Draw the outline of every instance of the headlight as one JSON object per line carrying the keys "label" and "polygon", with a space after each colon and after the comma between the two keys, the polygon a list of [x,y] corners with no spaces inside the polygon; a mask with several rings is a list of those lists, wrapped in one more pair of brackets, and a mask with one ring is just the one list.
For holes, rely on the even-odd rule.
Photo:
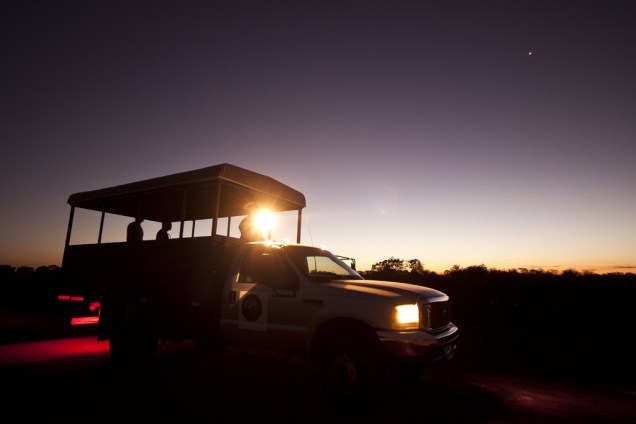
{"label": "headlight", "polygon": [[400,330],[414,330],[419,328],[419,309],[417,304],[407,304],[403,305],[399,305],[395,307],[393,315],[393,328]]}

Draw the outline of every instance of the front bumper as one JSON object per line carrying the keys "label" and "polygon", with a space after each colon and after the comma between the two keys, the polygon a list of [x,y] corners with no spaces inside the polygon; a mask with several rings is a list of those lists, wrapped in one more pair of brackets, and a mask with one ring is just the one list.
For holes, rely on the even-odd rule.
{"label": "front bumper", "polygon": [[451,324],[447,330],[438,334],[431,334],[424,331],[403,332],[391,331],[379,331],[377,332],[382,348],[383,353],[387,359],[401,364],[408,363],[423,365],[427,365],[439,362],[446,362],[452,360],[459,343],[459,334],[458,329],[455,325]]}

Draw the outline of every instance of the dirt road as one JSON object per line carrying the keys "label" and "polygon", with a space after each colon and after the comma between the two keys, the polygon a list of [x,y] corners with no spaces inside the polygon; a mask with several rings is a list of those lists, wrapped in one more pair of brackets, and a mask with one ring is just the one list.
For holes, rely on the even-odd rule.
{"label": "dirt road", "polygon": [[4,415],[23,422],[40,420],[90,423],[126,420],[141,421],[177,419],[181,422],[204,422],[349,423],[354,422],[411,423],[627,423],[636,420],[636,393],[622,387],[593,383],[573,382],[546,376],[528,374],[509,369],[478,369],[468,360],[459,357],[456,363],[429,371],[416,382],[406,383],[388,379],[377,396],[365,404],[348,406],[332,404],[322,393],[318,369],[300,360],[248,355],[226,350],[212,354],[199,351],[189,343],[162,346],[153,364],[135,368],[118,367],[110,362],[106,342],[97,342],[90,336],[0,346],[1,403]]}

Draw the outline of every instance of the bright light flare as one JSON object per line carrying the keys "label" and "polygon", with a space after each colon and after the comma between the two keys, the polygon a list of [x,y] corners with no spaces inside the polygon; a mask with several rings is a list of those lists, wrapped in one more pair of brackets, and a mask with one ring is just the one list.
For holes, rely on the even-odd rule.
{"label": "bright light flare", "polygon": [[271,211],[263,209],[257,212],[254,216],[254,223],[257,229],[262,236],[266,240],[271,240],[271,232],[275,224],[275,219],[274,215]]}
{"label": "bright light flare", "polygon": [[395,307],[394,320],[394,326],[398,329],[404,330],[411,329],[417,329],[419,326],[419,309],[417,304],[407,304],[403,305],[399,305]]}

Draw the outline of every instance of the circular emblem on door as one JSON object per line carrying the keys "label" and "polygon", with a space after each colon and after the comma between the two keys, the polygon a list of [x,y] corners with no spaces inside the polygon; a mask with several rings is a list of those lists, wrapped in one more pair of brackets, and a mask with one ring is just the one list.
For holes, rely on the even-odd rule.
{"label": "circular emblem on door", "polygon": [[241,311],[246,320],[251,321],[255,321],[259,319],[262,313],[262,304],[258,296],[253,294],[251,294],[244,297],[242,301]]}

